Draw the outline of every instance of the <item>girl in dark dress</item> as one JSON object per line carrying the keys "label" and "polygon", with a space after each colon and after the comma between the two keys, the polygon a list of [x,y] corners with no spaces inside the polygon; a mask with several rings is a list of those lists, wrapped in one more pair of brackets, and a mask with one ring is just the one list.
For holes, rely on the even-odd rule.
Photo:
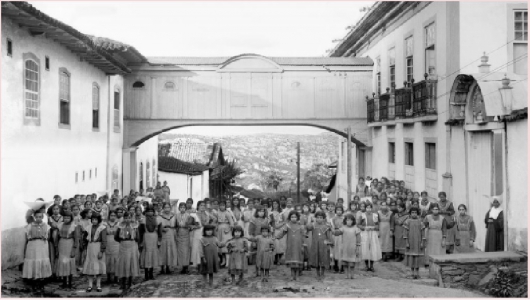
{"label": "girl in dark dress", "polygon": [[145,269],[145,281],[154,279],[154,267],[159,267],[159,246],[161,245],[162,237],[162,228],[155,215],[154,208],[151,206],[146,209],[145,223],[140,224],[139,230],[141,239],[140,248],[141,252],[140,259],[140,267]]}
{"label": "girl in dark dress", "polygon": [[[291,269],[292,280],[295,281],[298,274],[303,265],[303,248],[304,238],[306,234],[305,231],[306,226],[301,225],[299,224],[300,216],[297,211],[291,211],[288,216],[288,223],[279,231],[275,232],[275,238],[280,239],[286,235],[287,237],[287,246],[285,254],[285,262],[287,266]],[[328,265],[329,263],[329,253],[328,255]],[[322,211],[321,214],[325,214]]]}
{"label": "girl in dark dress", "polygon": [[424,232],[425,227],[423,221],[418,217],[421,213],[420,209],[413,206],[410,210],[410,218],[404,221],[403,228],[403,233],[402,237],[406,242],[406,250],[405,254],[406,258],[406,265],[412,268],[412,279],[419,279],[419,267],[423,264],[424,252],[424,248],[426,243],[425,238]]}
{"label": "girl in dark dress", "polygon": [[215,226],[207,224],[203,228],[203,236],[201,239],[201,249],[200,247],[201,263],[200,268],[199,268],[205,282],[207,281],[207,277],[210,277],[208,282],[211,287],[213,284],[213,273],[217,273],[219,269],[219,255],[218,257],[219,248],[224,247],[223,242],[222,244],[214,234]]}
{"label": "girl in dark dress", "polygon": [[504,247],[503,224],[503,211],[500,206],[502,201],[501,197],[497,196],[493,196],[491,200],[491,204],[492,206],[487,213],[485,218],[485,222],[487,230],[486,237],[485,252],[490,252],[503,251]]}
{"label": "girl in dark dress", "polygon": [[[244,231],[242,227],[237,225],[233,228],[232,233],[233,238],[229,240],[226,244],[226,246],[230,255],[228,269],[229,267],[229,273],[231,276],[233,285],[242,283],[243,278],[244,274],[247,270],[247,263],[246,254],[248,251],[248,247],[247,240],[243,237]],[[240,277],[236,283],[235,279],[236,274]]]}
{"label": "girl in dark dress", "polygon": [[320,282],[324,277],[324,269],[330,265],[330,246],[334,245],[332,233],[332,229],[330,225],[326,220],[326,214],[322,211],[318,211],[315,215],[316,222],[306,227],[308,231],[312,231],[312,243],[310,253],[310,262],[312,266],[316,268],[317,274],[317,278]]}

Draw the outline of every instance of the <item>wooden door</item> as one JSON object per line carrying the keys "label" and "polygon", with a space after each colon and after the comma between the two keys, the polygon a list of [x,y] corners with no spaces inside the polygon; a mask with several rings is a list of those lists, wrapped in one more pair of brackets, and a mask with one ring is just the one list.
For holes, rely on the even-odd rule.
{"label": "wooden door", "polygon": [[486,132],[477,132],[469,133],[470,136],[468,156],[468,182],[469,199],[468,214],[472,216],[475,222],[477,232],[476,243],[476,247],[482,251],[484,251],[486,230],[484,222],[485,215],[490,207],[489,199],[490,199],[492,185],[492,133],[488,131]]}

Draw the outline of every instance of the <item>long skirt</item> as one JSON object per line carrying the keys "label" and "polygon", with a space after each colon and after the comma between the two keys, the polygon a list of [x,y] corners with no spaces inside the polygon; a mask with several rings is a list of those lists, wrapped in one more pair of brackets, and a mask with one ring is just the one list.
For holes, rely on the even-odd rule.
{"label": "long skirt", "polygon": [[26,249],[23,267],[22,278],[35,279],[51,277],[52,273],[52,269],[49,257],[49,253],[48,242],[45,240],[33,240],[28,242]]}
{"label": "long skirt", "polygon": [[406,241],[403,237],[403,234],[404,230],[402,226],[397,226],[396,225],[394,234],[395,240],[395,252],[402,254],[404,254],[406,250]]}
{"label": "long skirt", "polygon": [[[225,243],[232,238],[232,234],[230,230],[230,227],[228,223],[222,223],[218,225],[217,236],[218,239],[221,243]],[[220,251],[222,253],[228,253],[228,250],[225,245],[225,247],[221,248]]]}
{"label": "long skirt", "polygon": [[275,253],[277,254],[281,254],[285,253],[286,249],[286,244],[287,236],[285,235],[280,239],[275,239]]}
{"label": "long skirt", "polygon": [[90,275],[101,275],[106,274],[106,256],[107,255],[103,254],[101,259],[98,259],[98,255],[100,252],[101,242],[90,242],[87,247],[86,256],[83,269],[83,274]]}
{"label": "long skirt", "polygon": [[71,257],[74,241],[71,237],[70,239],[60,239],[58,247],[59,252],[59,256],[57,260],[56,259],[55,272],[56,276],[67,276],[72,275],[76,273],[76,266],[75,257],[73,258]]}
{"label": "long skirt", "polygon": [[193,265],[194,266],[199,266],[201,262],[200,252],[202,246],[201,242],[202,234],[202,228],[198,228],[200,229],[195,229],[194,231],[190,232],[191,244],[191,254],[190,261]]}
{"label": "long skirt", "polygon": [[115,241],[114,236],[115,235],[107,235],[106,255],[106,265],[107,273],[114,274],[116,271],[118,261],[119,247],[119,242]]}
{"label": "long skirt", "polygon": [[[81,241],[80,240],[79,245],[75,250],[75,257],[76,265],[78,268],[82,268],[84,264],[83,248],[83,242]],[[75,235],[81,237],[82,235],[81,226],[77,226],[75,230]]]}
{"label": "long skirt", "polygon": [[141,268],[154,268],[159,266],[159,259],[158,240],[158,236],[157,231],[153,232],[148,232],[146,231],[143,238],[143,249],[140,256],[140,264]]}
{"label": "long skirt", "polygon": [[245,254],[240,252],[234,253],[235,252],[231,253],[230,252],[229,263],[229,274],[234,275],[241,275],[247,271],[247,259]]}
{"label": "long skirt", "polygon": [[271,268],[273,266],[274,256],[274,252],[272,251],[261,251],[257,253],[256,266],[258,268],[267,270]]}
{"label": "long skirt", "polygon": [[466,253],[475,252],[474,246],[470,246],[470,232],[468,231],[456,231],[455,249],[454,253]]}
{"label": "long skirt", "polygon": [[177,245],[178,266],[181,267],[185,267],[189,265],[190,259],[190,252],[191,248],[190,239],[190,233],[188,228],[178,228],[177,231],[176,243]]}
{"label": "long skirt", "polygon": [[303,242],[304,246],[303,247],[303,258],[304,262],[308,262],[309,260],[309,256],[310,256],[309,252],[311,248],[312,244],[312,235],[309,234],[304,237]]}
{"label": "long skirt", "polygon": [[159,265],[165,266],[166,265],[175,267],[177,264],[177,247],[175,239],[175,230],[171,228],[167,228],[168,231],[163,233],[162,236],[161,246],[159,249]]}
{"label": "long skirt", "polygon": [[424,265],[424,256],[422,255],[412,255],[406,254],[405,257],[405,265],[411,268],[419,268]]}
{"label": "long skirt", "polygon": [[378,232],[376,231],[369,231],[365,230],[361,232],[361,256],[363,260],[378,261],[382,259],[382,253],[381,248],[379,243]]}
{"label": "long skirt", "polygon": [[52,237],[54,236],[58,236],[58,234],[57,229],[51,229],[49,234],[50,238],[48,241],[49,255],[50,264],[52,267],[52,273],[54,273],[55,272],[54,267],[56,264],[56,260],[57,260],[56,256],[57,252],[57,249],[54,244],[53,241]]}
{"label": "long skirt", "polygon": [[445,248],[443,247],[442,246],[442,233],[441,229],[428,229],[427,237],[427,246],[425,252],[425,265],[429,265],[429,255],[442,255],[446,254]]}
{"label": "long skirt", "polygon": [[139,276],[139,263],[138,246],[136,241],[129,240],[120,242],[118,264],[116,270],[116,276],[120,278],[127,277],[134,277]]}
{"label": "long skirt", "polygon": [[390,234],[390,223],[388,222],[380,222],[379,233],[379,239],[381,250],[381,251],[386,253],[388,252],[392,252],[392,238]]}
{"label": "long skirt", "polygon": [[219,259],[217,245],[213,244],[209,244],[203,248],[205,261],[201,262],[200,269],[200,273],[203,274],[210,274],[217,273],[217,272],[219,268]]}
{"label": "long skirt", "polygon": [[338,264],[341,265],[342,261],[343,240],[343,236],[341,235],[339,236],[334,236],[334,246],[331,251],[332,255],[335,260],[338,260]]}

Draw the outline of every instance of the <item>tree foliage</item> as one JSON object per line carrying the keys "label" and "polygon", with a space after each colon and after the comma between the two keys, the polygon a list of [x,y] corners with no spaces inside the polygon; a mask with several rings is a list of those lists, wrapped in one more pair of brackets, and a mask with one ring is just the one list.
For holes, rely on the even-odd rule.
{"label": "tree foliage", "polygon": [[320,191],[325,189],[331,177],[333,176],[334,172],[330,169],[326,165],[322,163],[318,163],[313,165],[310,170],[307,171],[304,176],[303,181],[301,184],[303,190],[311,189],[315,191]]}

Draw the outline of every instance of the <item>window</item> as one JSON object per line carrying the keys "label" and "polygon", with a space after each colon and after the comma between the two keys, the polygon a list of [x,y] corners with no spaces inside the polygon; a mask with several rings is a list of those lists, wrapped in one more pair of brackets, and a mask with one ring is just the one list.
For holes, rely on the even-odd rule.
{"label": "window", "polygon": [[13,48],[12,47],[12,42],[8,37],[7,42],[7,55],[12,57]]}
{"label": "window", "polygon": [[59,104],[60,116],[59,123],[63,125],[70,125],[70,74],[66,69],[62,68],[60,70],[60,79],[59,81],[60,85],[59,89],[60,93],[59,98]]}
{"label": "window", "polygon": [[512,59],[513,65],[513,72],[517,74],[523,75],[527,75],[527,65],[528,43],[528,17],[527,10],[513,10],[513,35],[513,55]]}
{"label": "window", "polygon": [[436,75],[436,59],[435,44],[436,36],[435,29],[435,25],[436,24],[432,23],[425,27],[425,73],[432,75]]}
{"label": "window", "polygon": [[528,41],[528,33],[527,24],[528,20],[527,11],[516,10],[515,12],[514,10],[514,39],[517,41]]}
{"label": "window", "polygon": [[97,168],[95,168],[95,178],[97,178]]}
{"label": "window", "polygon": [[25,61],[25,71],[24,75],[25,81],[25,111],[24,115],[25,117],[25,121],[35,121],[39,122],[40,118],[40,80],[39,63],[36,57],[32,54],[25,54],[24,56],[28,58]]}
{"label": "window", "polygon": [[413,78],[413,51],[414,45],[413,40],[413,36],[411,36],[406,39],[405,40],[405,50],[406,80],[407,82],[411,82]]}
{"label": "window", "polygon": [[48,72],[50,69],[50,60],[48,56],[45,56],[45,68]]}
{"label": "window", "polygon": [[405,165],[412,166],[414,165],[414,161],[413,152],[414,154],[413,147],[413,143],[410,143],[406,142],[405,145]]}
{"label": "window", "polygon": [[93,178],[92,177],[92,171],[90,168],[89,173],[89,179]]}
{"label": "window", "polygon": [[393,142],[389,142],[389,163],[395,163],[395,143]]}
{"label": "window", "polygon": [[436,144],[434,143],[426,143],[425,146],[425,164],[426,168],[433,169],[435,170],[436,168]]}
{"label": "window", "polygon": [[82,174],[82,180],[85,181],[85,171],[83,171]]}
{"label": "window", "polygon": [[395,88],[395,48],[391,48],[389,51],[388,56],[389,54],[389,86],[391,89]]}
{"label": "window", "polygon": [[100,98],[99,87],[95,82],[92,87],[92,128],[95,129],[99,129],[99,114]]}
{"label": "window", "polygon": [[145,84],[144,83],[140,81],[137,81],[133,83],[133,88],[144,88],[145,86]]}
{"label": "window", "polygon": [[376,81],[377,87],[376,85],[377,93],[379,96],[381,93],[381,59],[382,58],[378,57],[376,59],[376,66],[377,70],[376,77],[377,83]]}
{"label": "window", "polygon": [[78,183],[78,172],[76,172],[75,175],[75,183]]}
{"label": "window", "polygon": [[119,129],[120,127],[120,93],[119,91],[115,91],[114,94],[114,127],[115,129]]}

